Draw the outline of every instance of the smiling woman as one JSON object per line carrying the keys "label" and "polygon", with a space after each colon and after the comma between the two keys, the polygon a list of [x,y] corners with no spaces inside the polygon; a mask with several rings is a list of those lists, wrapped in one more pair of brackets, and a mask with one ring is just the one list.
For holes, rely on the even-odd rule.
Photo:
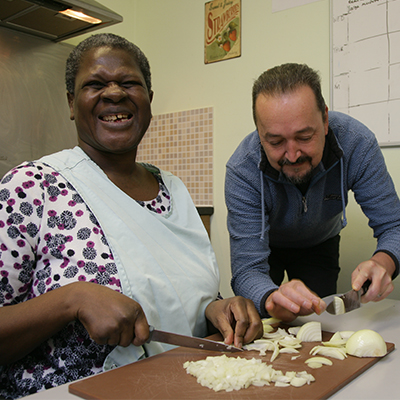
{"label": "smiling woman", "polygon": [[[81,62],[81,66],[75,78],[74,94],[69,93],[68,98],[70,109],[70,118],[75,121],[78,134],[79,145],[103,170],[107,174],[112,174],[117,184],[123,191],[128,192],[138,200],[151,200],[157,196],[158,186],[151,174],[138,164],[131,164],[127,170],[116,173],[114,159],[108,156],[112,154],[118,154],[119,163],[124,159],[131,160],[136,158],[137,148],[151,121],[151,103],[153,92],[148,90],[144,77],[135,58],[124,50],[105,47],[101,47],[87,51]],[[134,188],[129,177],[133,175],[142,179],[135,183]],[[137,169],[141,170],[139,174],[135,174]]]}
{"label": "smiling woman", "polygon": [[152,165],[136,162],[137,149],[151,121],[152,96],[149,61],[136,46],[122,38],[111,34],[100,34],[88,38],[74,49],[67,61],[66,78],[70,115],[77,129],[79,146],[19,165],[3,177],[0,186],[0,338],[0,394],[9,399],[18,398],[168,350],[170,346],[154,342],[147,343],[150,324],[158,329],[194,336],[206,337],[209,328],[221,330],[227,344],[241,345],[262,334],[262,323],[252,302],[241,297],[218,299],[219,274],[207,232],[185,186],[177,177]]}

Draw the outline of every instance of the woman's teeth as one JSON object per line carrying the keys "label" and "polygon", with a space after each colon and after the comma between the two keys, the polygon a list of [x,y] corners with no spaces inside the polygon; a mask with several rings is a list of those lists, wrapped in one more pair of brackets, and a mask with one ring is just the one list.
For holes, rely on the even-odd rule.
{"label": "woman's teeth", "polygon": [[117,114],[115,115],[107,115],[102,117],[102,121],[103,120],[107,122],[113,122],[119,120],[124,120],[128,119],[128,114]]}

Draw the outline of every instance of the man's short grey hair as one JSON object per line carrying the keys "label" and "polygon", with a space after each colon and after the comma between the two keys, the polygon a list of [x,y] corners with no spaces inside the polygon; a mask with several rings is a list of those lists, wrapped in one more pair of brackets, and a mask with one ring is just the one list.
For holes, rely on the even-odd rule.
{"label": "man's short grey hair", "polygon": [[255,107],[257,98],[260,94],[273,96],[291,92],[302,86],[309,86],[314,92],[318,108],[321,112],[324,120],[326,119],[326,106],[325,101],[322,95],[321,84],[321,80],[318,72],[314,70],[305,64],[287,63],[272,68],[262,73],[253,85],[252,96],[253,119],[257,126],[256,108]]}
{"label": "man's short grey hair", "polygon": [[141,50],[134,44],[124,38],[114,34],[108,33],[103,33],[99,34],[93,35],[84,40],[75,47],[70,54],[66,62],[66,71],[65,78],[67,91],[71,94],[74,94],[75,80],[84,56],[89,51],[96,48],[105,47],[121,49],[132,55],[137,63],[142,73],[145,80],[146,86],[149,92],[151,91],[151,77],[150,66],[147,58]]}

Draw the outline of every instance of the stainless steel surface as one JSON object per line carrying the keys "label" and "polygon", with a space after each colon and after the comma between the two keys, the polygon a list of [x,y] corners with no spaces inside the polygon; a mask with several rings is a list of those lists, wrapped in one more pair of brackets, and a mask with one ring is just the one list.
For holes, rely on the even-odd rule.
{"label": "stainless steel surface", "polygon": [[70,113],[66,95],[65,80],[65,62],[73,46],[66,44],[54,43],[50,41],[0,27],[0,167],[0,178],[12,168],[24,161],[37,159],[44,155],[77,145],[77,136],[74,122],[69,119]]}
{"label": "stainless steel surface", "polygon": [[[0,0],[0,25],[10,29],[13,29],[54,41],[59,41],[121,22],[123,17],[94,0]],[[101,20],[102,22],[97,24],[93,24],[65,16],[58,12],[67,9],[71,9]]]}
{"label": "stainless steel surface", "polygon": [[193,337],[172,333],[157,330],[150,326],[150,336],[148,342],[155,341],[174,345],[184,347],[197,348],[197,349],[214,351],[229,352],[240,352],[244,350],[224,343],[201,338]]}

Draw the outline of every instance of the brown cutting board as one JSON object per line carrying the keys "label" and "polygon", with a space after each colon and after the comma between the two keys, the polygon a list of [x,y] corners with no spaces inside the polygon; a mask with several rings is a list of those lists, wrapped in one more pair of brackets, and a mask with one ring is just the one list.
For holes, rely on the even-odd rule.
{"label": "brown cutting board", "polygon": [[[280,354],[273,363],[273,369],[283,371],[307,371],[315,377],[316,381],[299,388],[291,387],[275,387],[273,383],[269,386],[259,387],[250,386],[249,388],[231,392],[216,392],[200,385],[193,376],[189,375],[183,367],[183,362],[200,360],[210,356],[218,356],[222,353],[180,347],[170,351],[73,383],[69,385],[69,392],[85,399],[105,400],[130,399],[202,399],[238,399],[242,400],[259,398],[272,399],[326,399],[374,364],[379,361],[379,358],[361,358],[349,356],[344,360],[332,359],[333,365],[315,369],[308,368],[304,361],[308,358],[310,349],[320,343],[304,343],[300,351],[301,357],[295,360],[291,360],[292,354]],[[260,357],[258,351],[246,351],[242,353],[226,353],[230,357],[260,358],[269,364],[272,353],[268,351],[266,356]],[[323,332],[323,341],[329,340],[331,333]],[[394,349],[394,344],[387,343],[388,353]],[[209,339],[222,340],[220,335],[212,335]]]}

